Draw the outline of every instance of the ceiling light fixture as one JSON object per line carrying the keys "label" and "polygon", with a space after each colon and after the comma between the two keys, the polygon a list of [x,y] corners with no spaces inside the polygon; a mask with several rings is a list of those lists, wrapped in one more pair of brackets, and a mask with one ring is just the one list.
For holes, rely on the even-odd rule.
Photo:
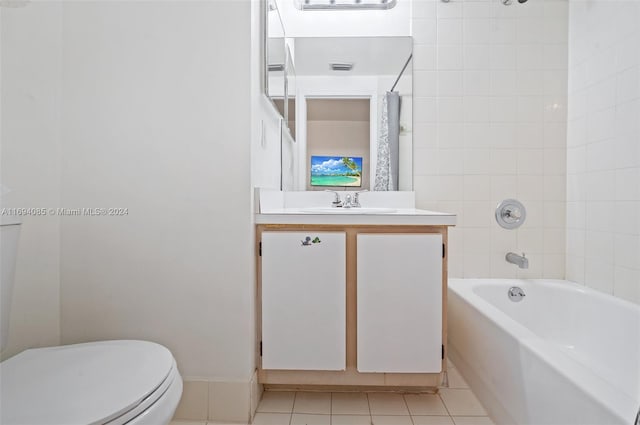
{"label": "ceiling light fixture", "polygon": [[398,0],[294,0],[295,7],[302,11],[323,10],[387,10],[396,6]]}

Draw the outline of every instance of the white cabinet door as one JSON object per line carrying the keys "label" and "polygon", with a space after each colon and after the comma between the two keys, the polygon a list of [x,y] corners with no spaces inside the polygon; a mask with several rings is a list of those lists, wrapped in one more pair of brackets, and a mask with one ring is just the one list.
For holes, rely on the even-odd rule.
{"label": "white cabinet door", "polygon": [[262,232],[262,369],[308,370],[344,370],[346,366],[346,234],[342,232],[283,232]]}
{"label": "white cabinet door", "polygon": [[442,237],[438,234],[358,234],[357,241],[357,366],[360,372],[417,373],[436,373],[441,371],[442,319]]}

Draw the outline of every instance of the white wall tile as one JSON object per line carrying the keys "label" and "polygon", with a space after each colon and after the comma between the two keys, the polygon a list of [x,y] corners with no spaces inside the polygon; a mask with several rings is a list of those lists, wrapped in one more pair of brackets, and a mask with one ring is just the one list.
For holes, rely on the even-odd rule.
{"label": "white wall tile", "polygon": [[415,19],[420,18],[436,18],[436,15],[438,2],[430,0],[418,0],[412,2],[412,14],[415,24]]}
{"label": "white wall tile", "polygon": [[437,101],[438,113],[438,122],[443,123],[461,123],[463,119],[464,110],[462,97],[439,97]]}
{"label": "white wall tile", "polygon": [[463,96],[463,75],[462,71],[454,71],[448,70],[446,71],[438,71],[437,76],[438,79],[437,84],[437,92],[438,96]]}
{"label": "white wall tile", "polygon": [[463,37],[463,21],[460,19],[439,19],[437,27],[437,40],[439,44],[449,44],[462,43]]}
{"label": "white wall tile", "polygon": [[437,41],[437,23],[436,19],[432,18],[419,18],[417,19],[413,19],[412,24],[412,30],[414,42],[416,44],[435,44]]}
{"label": "white wall tile", "polygon": [[414,71],[414,78],[413,95],[416,97],[432,97],[438,95],[438,86],[437,73],[434,71]]}
{"label": "white wall tile", "polygon": [[414,71],[421,70],[435,70],[437,62],[437,48],[435,44],[415,44],[413,50],[413,66]]}
{"label": "white wall tile", "polygon": [[437,68],[441,70],[459,70],[463,69],[463,49],[461,44],[445,44],[438,46],[437,53]]}
{"label": "white wall tile", "polygon": [[440,123],[438,129],[438,137],[439,143],[441,148],[460,148],[464,146],[464,127],[458,124]]}
{"label": "white wall tile", "polygon": [[463,6],[462,2],[450,2],[450,5],[443,2],[437,2],[437,15],[438,19],[442,19],[463,18]]}
{"label": "white wall tile", "polygon": [[490,19],[465,19],[463,25],[464,42],[470,44],[476,44],[491,43],[492,27]]}
{"label": "white wall tile", "polygon": [[465,69],[473,70],[476,69],[490,69],[490,58],[491,46],[488,44],[479,44],[481,45],[473,44],[463,44],[463,61]]}
{"label": "white wall tile", "polygon": [[632,302],[640,304],[640,270],[621,267],[615,267],[614,272],[614,295]]}
{"label": "white wall tile", "polygon": [[[546,7],[542,0],[506,7],[500,0],[437,2],[435,8],[437,28],[434,36],[424,25],[433,17],[434,8],[424,6],[413,19],[419,33],[415,42],[423,57],[417,61],[419,71],[430,71],[437,68],[435,95],[432,83],[416,82],[423,100],[416,103],[423,128],[416,132],[438,136],[435,146],[422,139],[416,149],[429,148],[419,154],[415,185],[418,203],[456,212],[459,216],[455,248],[464,252],[450,255],[452,275],[470,277],[564,277],[566,184],[573,184],[587,189],[577,178],[568,183],[564,176],[567,169],[567,25],[567,4]],[[528,208],[527,226],[522,240],[534,256],[531,269],[523,272],[503,261],[506,250],[516,250],[518,232],[500,232],[493,216],[496,202],[509,197],[520,198]],[[586,115],[583,120],[584,126],[573,124],[574,139],[586,134]],[[428,176],[417,173],[432,173],[432,164],[424,155],[439,161],[435,173]],[[582,224],[586,219],[586,205],[581,200]],[[421,73],[416,76],[417,80],[434,75]],[[618,118],[626,121],[631,115],[630,111]],[[584,171],[574,160],[574,170]],[[543,34],[547,19],[549,34]]]}
{"label": "white wall tile", "polygon": [[[569,92],[567,170],[567,271],[569,277],[587,285],[638,303],[640,291],[638,272],[640,268],[640,251],[638,237],[640,222],[638,207],[640,200],[640,142],[640,104],[637,100],[640,95],[640,34],[637,11],[640,3],[594,0],[588,4],[581,2],[570,2],[569,67]],[[561,65],[561,43],[556,49],[548,47],[548,65]],[[561,39],[559,19],[549,20],[545,27],[550,36]],[[562,6],[549,6],[550,13],[563,14]]]}

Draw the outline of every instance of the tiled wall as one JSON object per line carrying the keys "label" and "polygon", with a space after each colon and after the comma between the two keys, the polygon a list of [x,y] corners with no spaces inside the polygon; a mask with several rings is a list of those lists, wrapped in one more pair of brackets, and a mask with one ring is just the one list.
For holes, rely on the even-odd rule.
{"label": "tiled wall", "polygon": [[615,1],[593,0],[570,1],[569,74],[569,104],[567,166],[568,177],[567,206],[567,278],[604,291],[640,303],[640,33],[640,0]]}
{"label": "tiled wall", "polygon": [[[459,225],[450,234],[450,276],[455,277],[538,277],[563,278],[565,260],[567,21],[568,4],[566,0],[531,0],[523,4],[503,5],[501,0],[452,0],[447,3],[437,0],[414,0],[413,18],[414,54],[414,185],[418,208],[433,208],[458,213]],[[516,231],[503,230],[495,223],[494,212],[497,202],[506,198],[517,198],[525,204],[528,214],[525,225]],[[530,259],[529,270],[521,270],[505,261],[504,257],[507,251],[525,252]]]}

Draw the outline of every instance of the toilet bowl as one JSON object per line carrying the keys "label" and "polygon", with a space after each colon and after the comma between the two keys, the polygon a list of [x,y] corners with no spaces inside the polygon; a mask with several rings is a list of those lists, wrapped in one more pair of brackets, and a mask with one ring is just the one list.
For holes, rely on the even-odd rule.
{"label": "toilet bowl", "polygon": [[111,425],[130,424],[169,424],[182,393],[182,380],[178,372],[175,361],[169,350],[159,344],[143,341],[118,340],[70,345],[26,350],[0,364],[0,406],[0,424],[22,425],[49,424],[107,424]]}
{"label": "toilet bowl", "polygon": [[[183,384],[174,359],[170,351],[161,345],[152,342],[131,340],[113,340],[26,350],[0,363],[0,424],[5,425],[122,425],[166,425],[170,422],[181,397]],[[14,266],[20,224],[19,220],[0,217],[1,271],[2,301],[0,316],[3,322],[0,349],[6,345]]]}

